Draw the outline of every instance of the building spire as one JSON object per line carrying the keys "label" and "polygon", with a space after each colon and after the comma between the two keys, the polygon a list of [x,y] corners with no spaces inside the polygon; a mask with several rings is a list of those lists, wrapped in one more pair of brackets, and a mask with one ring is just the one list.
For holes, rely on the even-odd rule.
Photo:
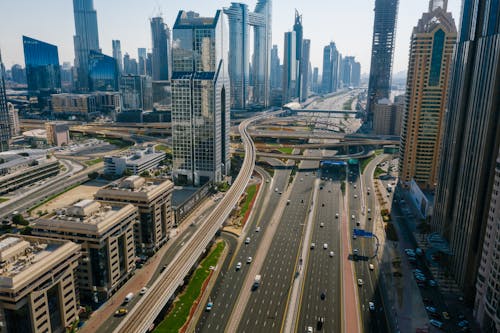
{"label": "building spire", "polygon": [[448,0],[430,0],[429,5],[429,12],[431,12],[435,10],[440,7],[441,8],[445,11],[447,11],[447,8]]}

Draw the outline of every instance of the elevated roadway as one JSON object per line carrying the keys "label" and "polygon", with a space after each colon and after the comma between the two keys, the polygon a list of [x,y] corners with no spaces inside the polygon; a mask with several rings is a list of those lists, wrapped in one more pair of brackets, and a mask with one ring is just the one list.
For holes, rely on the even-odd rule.
{"label": "elevated roadway", "polygon": [[245,157],[240,172],[232,186],[217,206],[207,218],[205,222],[187,242],[184,247],[179,251],[167,268],[154,283],[136,305],[113,332],[129,332],[140,333],[147,332],[168,301],[173,295],[191,268],[196,262],[218,230],[236,205],[246,186],[253,171],[256,157],[254,144],[247,130],[249,124],[259,119],[276,115],[283,111],[266,113],[242,122],[239,127],[240,134],[245,148]]}

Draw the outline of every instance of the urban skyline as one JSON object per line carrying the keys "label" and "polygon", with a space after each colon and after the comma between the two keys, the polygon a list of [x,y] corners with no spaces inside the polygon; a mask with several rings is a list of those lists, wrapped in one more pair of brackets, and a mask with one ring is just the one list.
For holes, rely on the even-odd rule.
{"label": "urban skyline", "polygon": [[[311,64],[322,71],[323,46],[333,40],[344,53],[354,56],[361,64],[363,74],[369,73],[374,1],[368,0],[361,8],[358,3],[327,3],[320,6],[305,6],[300,0],[294,0],[290,2],[284,3],[277,2],[273,4],[273,10],[281,15],[274,15],[272,43],[278,45],[280,58],[283,59],[283,33],[293,25],[293,14],[296,7],[304,18],[304,37],[311,39]],[[0,37],[0,47],[3,51],[4,63],[8,68],[17,63],[22,64],[22,34],[59,46],[60,62],[74,61],[73,34],[69,28],[75,29],[72,15],[67,15],[73,11],[72,4],[59,0],[43,5],[38,3],[30,4],[33,12],[25,10],[25,1],[4,4],[7,10],[0,12],[0,31],[13,31],[14,33]],[[104,54],[112,55],[112,40],[116,39],[120,40],[122,53],[128,52],[134,59],[137,48],[144,47],[151,49],[151,32],[149,19],[162,12],[166,24],[170,26],[174,23],[177,11],[181,8],[177,5],[162,4],[158,11],[158,3],[151,0],[149,5],[141,3],[136,5],[122,6],[109,1],[94,0],[94,7],[97,12],[100,46]],[[413,24],[428,7],[427,1],[401,0],[400,7],[406,9],[399,14],[393,74],[406,69],[408,53],[408,37],[411,33]],[[187,0],[183,7],[196,9],[202,14],[208,14],[217,9],[230,6],[230,1],[202,2],[195,0]],[[454,17],[460,17],[460,0],[450,0],[448,6]],[[352,25],[352,17],[358,18],[355,28],[348,37],[343,33],[346,26]],[[334,16],[333,26],[325,32],[324,28],[325,22],[332,22],[330,13],[340,13],[345,13],[345,15]],[[9,13],[20,11],[21,7],[26,19],[21,22],[14,20],[16,16]],[[27,18],[41,11],[48,12],[42,17],[38,16],[31,21]],[[121,21],[115,21],[117,15],[133,18]],[[246,2],[249,8],[254,8],[257,0]],[[56,20],[49,13],[62,15]],[[47,6],[54,6],[50,11]],[[107,22],[113,22],[112,26]]]}

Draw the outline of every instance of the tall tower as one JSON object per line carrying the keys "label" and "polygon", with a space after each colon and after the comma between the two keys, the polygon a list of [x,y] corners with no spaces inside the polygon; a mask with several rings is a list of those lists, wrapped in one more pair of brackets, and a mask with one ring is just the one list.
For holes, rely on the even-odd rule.
{"label": "tall tower", "polygon": [[262,23],[254,25],[254,52],[252,62],[253,67],[254,87],[252,104],[259,105],[265,107],[269,106],[270,98],[270,83],[272,34],[272,0],[258,0],[254,12],[261,17],[257,19]]}
{"label": "tall tower", "polygon": [[336,47],[335,43],[332,41],[330,44],[324,47],[323,62],[322,87],[322,92],[329,93],[337,91],[339,84],[339,76],[340,60],[341,56]]}
{"label": "tall tower", "polygon": [[277,45],[273,45],[271,52],[271,88],[280,88],[281,86],[280,59],[278,53],[278,47]]}
{"label": "tall tower", "polygon": [[150,20],[152,37],[152,69],[153,73],[152,77],[154,81],[165,80],[169,80],[171,71],[170,50],[171,46],[170,39],[170,30],[164,22],[162,17],[155,17]]}
{"label": "tall tower", "polygon": [[113,58],[116,60],[119,72],[120,73],[124,72],[123,71],[123,61],[121,48],[121,44],[120,40],[112,40],[112,46]]}
{"label": "tall tower", "polygon": [[300,93],[299,98],[301,102],[306,100],[308,96],[309,92],[309,82],[310,74],[309,76],[310,56],[310,46],[311,42],[310,39],[303,39],[302,43],[301,58],[299,65],[300,69]]}
{"label": "tall tower", "polygon": [[141,75],[146,75],[146,69],[147,57],[147,53],[146,48],[138,48],[138,74]]}
{"label": "tall tower", "polygon": [[4,68],[1,57],[1,52],[0,55],[0,152],[9,150],[9,144],[10,136],[11,132],[9,122],[9,117],[5,87],[4,74]]}
{"label": "tall tower", "polygon": [[436,7],[430,11],[423,14],[417,25],[413,30],[411,38],[407,81],[405,110],[403,114],[400,148],[399,168],[400,181],[408,187],[413,178],[422,190],[434,191],[437,180],[437,172],[443,128],[443,123],[453,51],[457,35],[457,30],[451,13],[446,12],[446,7]]}
{"label": "tall tower", "polygon": [[[500,84],[500,23],[499,7],[497,2],[478,0],[464,0],[463,4],[460,31],[455,49],[455,56],[450,84],[445,130],[443,140],[433,218],[431,222],[432,229],[442,235],[449,243],[451,254],[448,258],[449,269],[464,292],[467,300],[472,302],[475,295],[476,278],[480,280],[486,279],[478,270],[495,178],[496,157],[499,151],[500,137],[500,95],[498,91]],[[488,324],[486,318],[484,323],[482,318],[479,323]],[[476,299],[476,305],[484,300]],[[433,6],[439,2],[434,0]],[[498,312],[496,319],[498,328]]]}
{"label": "tall tower", "polygon": [[173,174],[174,180],[178,183],[200,185],[211,180],[217,182],[221,181],[223,176],[228,174],[230,169],[229,146],[230,114],[230,83],[227,66],[228,43],[222,11],[218,10],[215,17],[200,17],[197,13],[180,11],[177,17],[173,30],[173,39],[176,41],[173,46],[172,101]]}
{"label": "tall tower", "polygon": [[93,0],[73,0],[73,4],[75,25],[74,48],[75,48],[75,66],[77,75],[76,82],[76,89],[83,92],[89,91],[88,72],[88,59],[90,51],[101,52],[99,45],[97,19],[97,15],[93,5]]}
{"label": "tall tower", "polygon": [[284,51],[283,74],[283,91],[282,96],[283,100],[283,104],[285,104],[291,100],[291,99],[296,97],[297,88],[296,87],[297,74],[298,70],[297,68],[296,53],[296,35],[295,31],[285,32],[284,43]]}
{"label": "tall tower", "polygon": [[369,120],[372,120],[372,106],[378,99],[390,97],[392,77],[392,70],[394,49],[396,37],[396,25],[399,0],[375,0],[375,13],[372,46],[371,63],[369,81],[367,107]]}

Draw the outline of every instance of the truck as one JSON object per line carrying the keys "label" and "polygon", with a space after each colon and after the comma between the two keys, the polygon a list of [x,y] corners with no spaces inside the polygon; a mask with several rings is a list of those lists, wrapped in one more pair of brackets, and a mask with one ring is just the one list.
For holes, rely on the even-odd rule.
{"label": "truck", "polygon": [[133,299],[134,295],[135,294],[131,292],[127,294],[124,300],[124,303],[128,303]]}
{"label": "truck", "polygon": [[258,288],[260,286],[261,280],[262,279],[260,274],[259,274],[255,276],[254,282],[252,288],[254,290]]}

